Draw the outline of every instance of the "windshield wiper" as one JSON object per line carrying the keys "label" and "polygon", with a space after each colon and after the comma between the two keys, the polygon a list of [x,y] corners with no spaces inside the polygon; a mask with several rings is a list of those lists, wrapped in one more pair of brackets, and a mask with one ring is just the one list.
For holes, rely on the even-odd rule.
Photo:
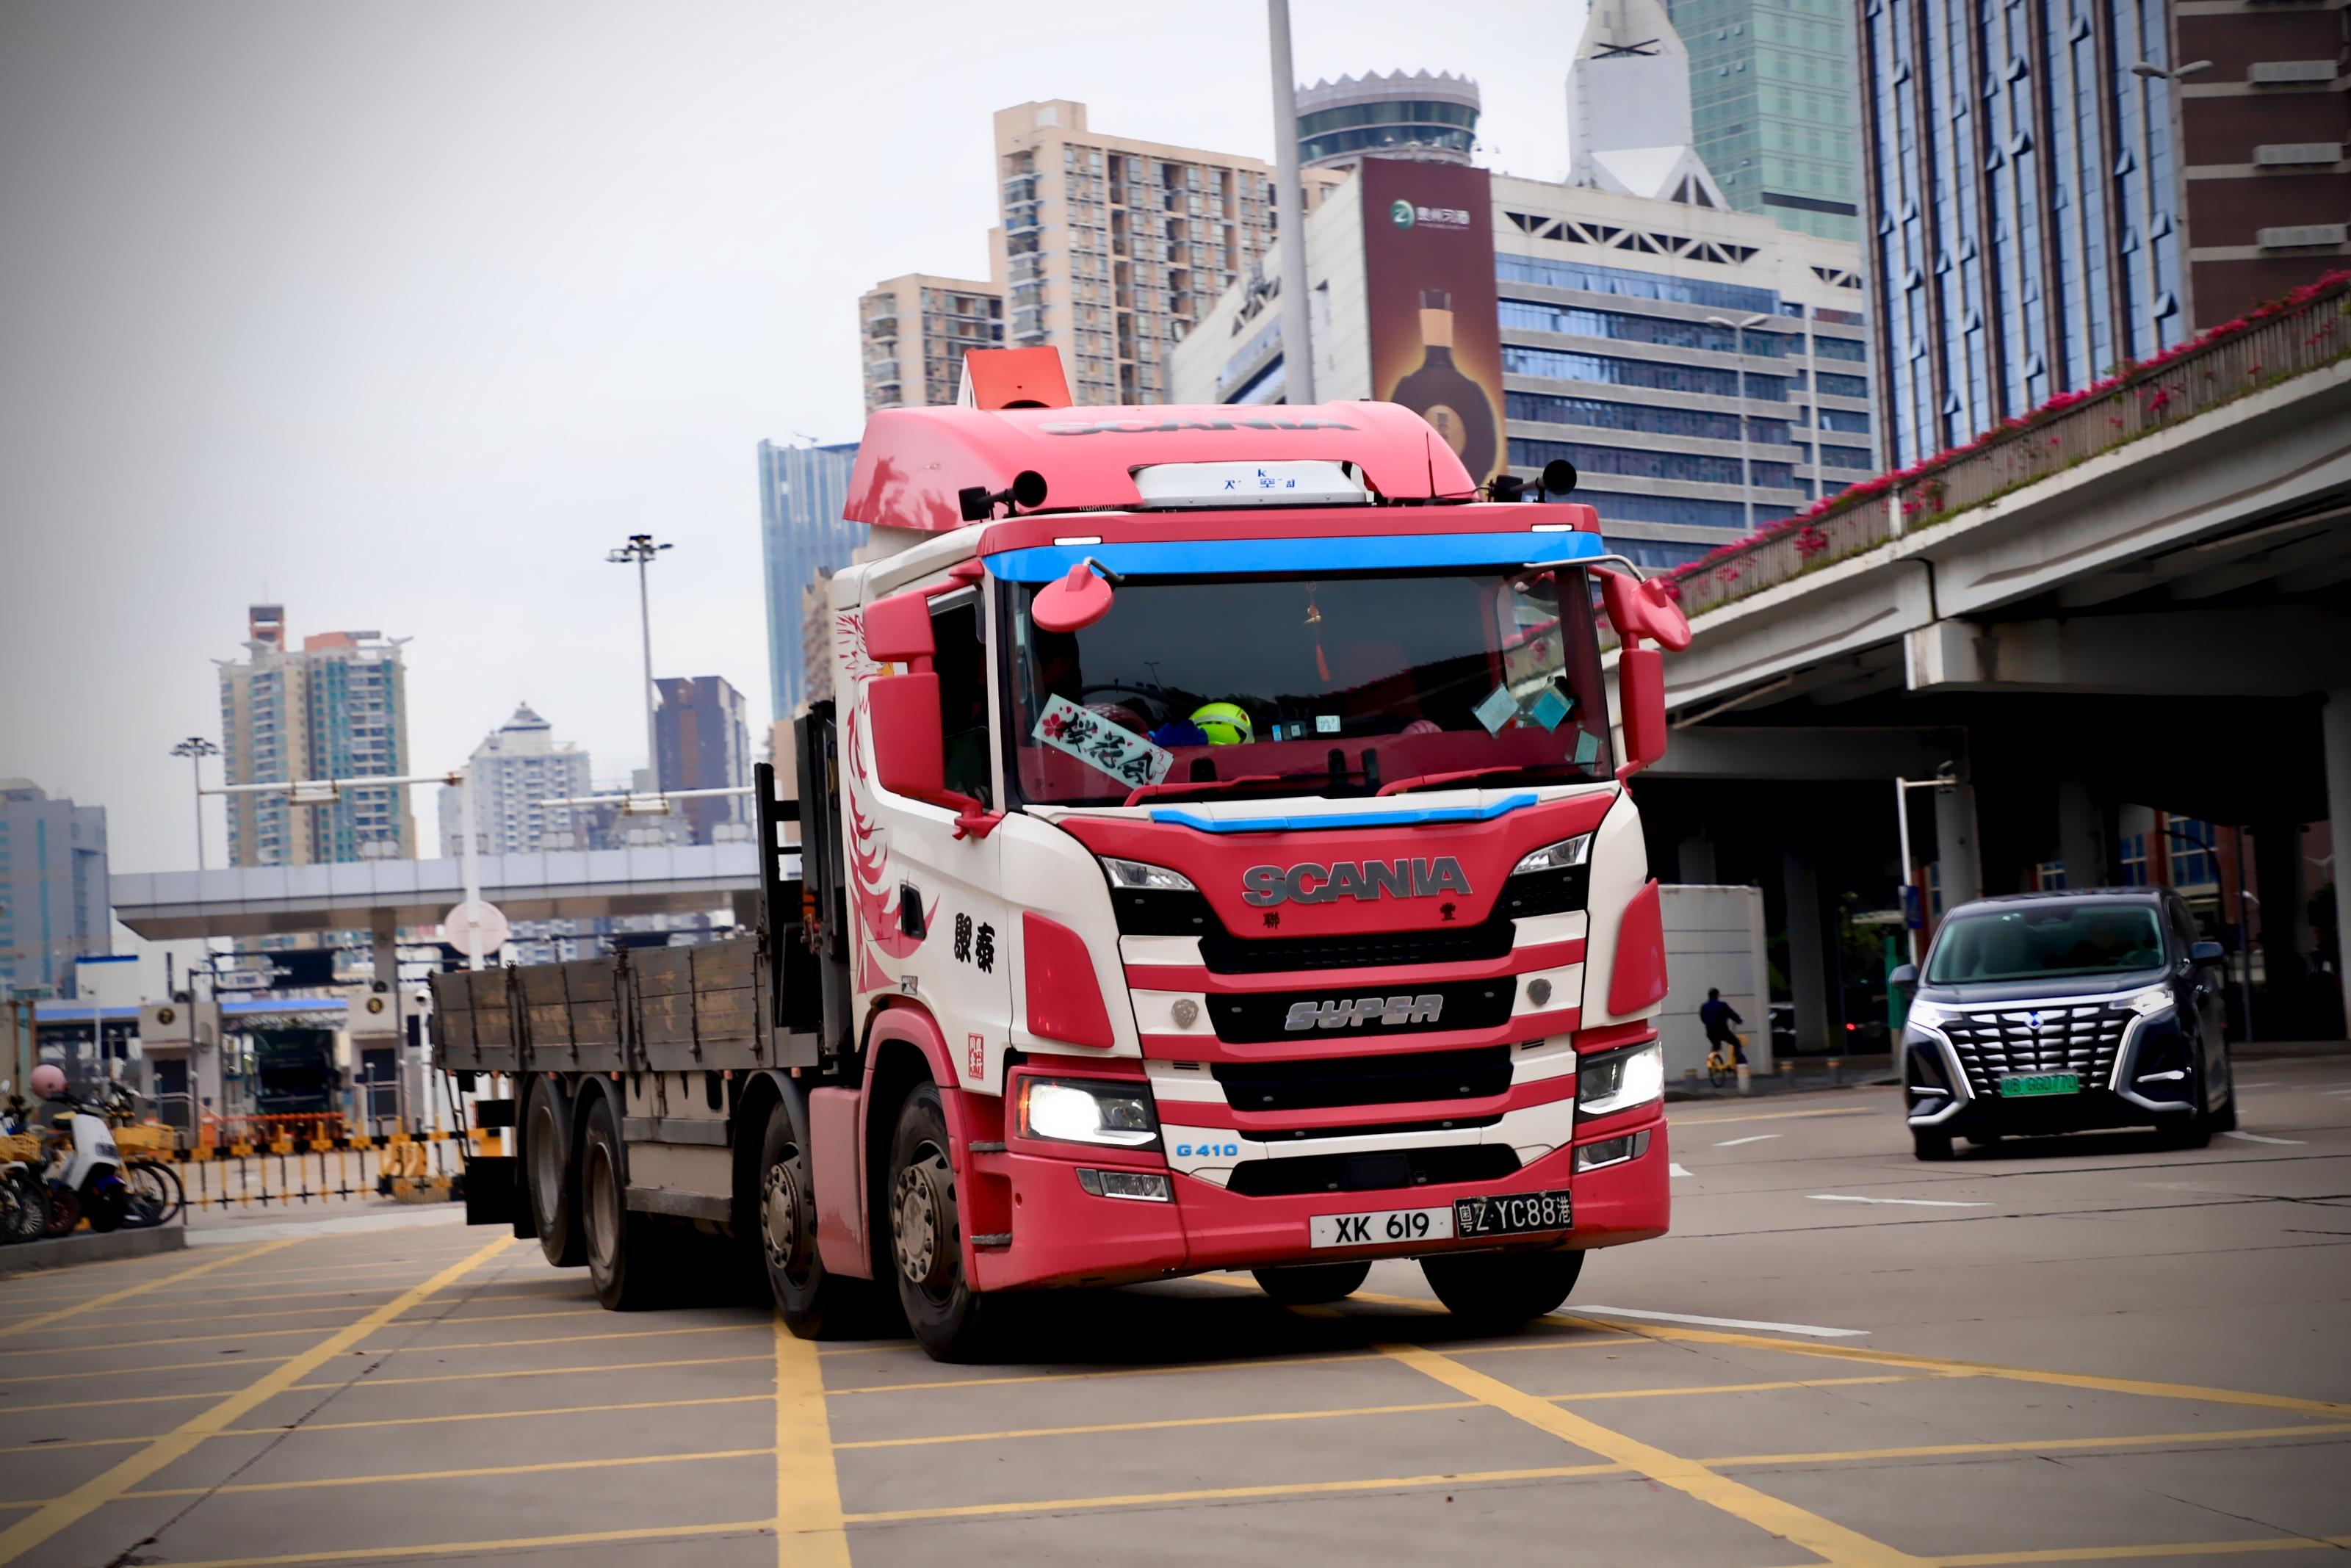
{"label": "windshield wiper", "polygon": [[1410,777],[1384,785],[1375,793],[1382,797],[1447,784],[1460,783],[1482,778],[1523,771],[1529,767],[1549,765],[1507,764],[1455,771],[1436,772]]}
{"label": "windshield wiper", "polygon": [[1231,779],[1200,779],[1140,786],[1133,789],[1123,804],[1130,809],[1145,800],[1195,790],[1215,791],[1233,789],[1245,785],[1282,782],[1286,775],[1241,775]]}

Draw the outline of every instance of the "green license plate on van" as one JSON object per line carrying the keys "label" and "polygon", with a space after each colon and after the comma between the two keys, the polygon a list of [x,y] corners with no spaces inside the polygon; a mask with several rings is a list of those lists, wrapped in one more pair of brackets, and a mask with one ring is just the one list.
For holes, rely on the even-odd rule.
{"label": "green license plate on van", "polygon": [[2025,1097],[2079,1093],[2081,1087],[2079,1074],[2072,1072],[2006,1076],[2000,1080],[1999,1086],[2002,1097]]}

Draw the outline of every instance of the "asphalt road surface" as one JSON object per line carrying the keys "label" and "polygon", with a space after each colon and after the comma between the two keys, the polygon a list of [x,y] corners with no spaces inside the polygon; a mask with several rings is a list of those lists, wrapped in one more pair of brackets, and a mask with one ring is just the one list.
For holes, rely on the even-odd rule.
{"label": "asphalt road surface", "polygon": [[2186,1152],[2122,1134],[2001,1146],[1937,1166],[1912,1161],[1891,1090],[1859,1090],[1675,1108],[1675,1234],[1594,1257],[1566,1311],[1509,1338],[1464,1337],[1406,1265],[1382,1264],[1359,1296],[1333,1309],[1283,1311],[1238,1277],[1048,1299],[999,1365],[942,1367],[902,1342],[804,1344],[755,1307],[716,1302],[626,1317],[596,1311],[581,1273],[549,1270],[534,1246],[444,1223],[247,1234],[182,1253],[0,1281],[0,1564],[298,1564],[507,1559],[573,1565],[985,1563],[1723,1564],[2338,1562],[2351,1544],[2351,1058],[2245,1062],[2241,1134]]}

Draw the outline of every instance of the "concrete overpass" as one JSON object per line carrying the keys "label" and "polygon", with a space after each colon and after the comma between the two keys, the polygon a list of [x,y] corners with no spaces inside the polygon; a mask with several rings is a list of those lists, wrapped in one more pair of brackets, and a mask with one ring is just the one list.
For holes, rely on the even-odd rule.
{"label": "concrete overpass", "polygon": [[[198,872],[126,873],[110,878],[115,917],[145,938],[246,937],[339,930],[367,930],[374,934],[381,977],[396,929],[435,926],[463,895],[463,861],[381,860],[292,867],[246,867]],[[481,895],[515,921],[702,912],[731,906],[739,924],[757,919],[758,850],[750,841],[713,844],[484,855],[476,859]]]}
{"label": "concrete overpass", "polygon": [[[2325,821],[2351,835],[2351,293],[2339,287],[2294,310],[1861,498],[1677,573],[1697,640],[1666,663],[1675,743],[1644,790],[1653,857],[1667,875],[1767,882],[1794,950],[1838,891],[1883,908],[1899,881],[1890,780],[1957,766],[1959,787],[1917,801],[1917,851],[1944,900],[2024,887],[2054,864],[2073,887],[2119,881],[2115,822],[2124,802],[2253,830],[2268,975],[2303,968],[2314,946],[2310,899],[2324,884],[2299,850],[2303,825]],[[1795,975],[1799,1011],[1831,1012],[1822,982]],[[2335,929],[2351,925],[2351,890],[2334,877]],[[2334,1028],[2340,1014],[2304,1004],[2297,1016]]]}

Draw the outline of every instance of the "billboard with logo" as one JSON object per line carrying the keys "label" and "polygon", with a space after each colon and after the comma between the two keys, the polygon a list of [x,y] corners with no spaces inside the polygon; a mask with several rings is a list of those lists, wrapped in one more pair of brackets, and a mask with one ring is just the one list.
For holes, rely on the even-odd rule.
{"label": "billboard with logo", "polygon": [[1487,171],[1464,165],[1368,158],[1360,168],[1373,398],[1399,402],[1423,414],[1451,444],[1479,484],[1504,467],[1503,403],[1490,198]]}

